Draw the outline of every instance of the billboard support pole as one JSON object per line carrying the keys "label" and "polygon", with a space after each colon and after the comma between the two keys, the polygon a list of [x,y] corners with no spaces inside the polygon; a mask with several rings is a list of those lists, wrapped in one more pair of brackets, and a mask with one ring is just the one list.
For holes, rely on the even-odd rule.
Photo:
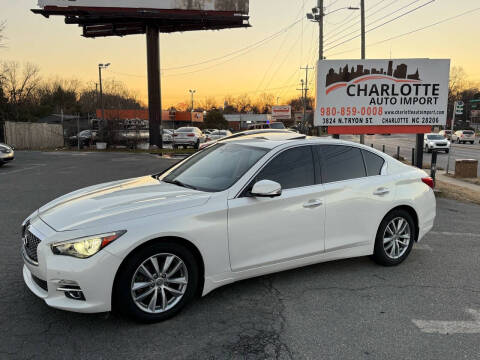
{"label": "billboard support pole", "polygon": [[420,169],[424,168],[423,167],[423,154],[424,138],[424,134],[416,134],[416,164],[414,165]]}
{"label": "billboard support pole", "polygon": [[160,133],[162,117],[161,94],[160,61],[159,29],[154,25],[147,25],[146,29],[147,57],[148,81],[149,120],[149,125],[150,145],[162,149],[163,147],[162,137]]}
{"label": "billboard support pole", "polygon": [[[361,5],[360,3],[361,11],[361,58],[364,59],[366,58],[366,50],[365,29],[365,0],[361,0]],[[361,135],[360,136],[360,142],[361,144],[365,144],[365,135],[363,134]]]}

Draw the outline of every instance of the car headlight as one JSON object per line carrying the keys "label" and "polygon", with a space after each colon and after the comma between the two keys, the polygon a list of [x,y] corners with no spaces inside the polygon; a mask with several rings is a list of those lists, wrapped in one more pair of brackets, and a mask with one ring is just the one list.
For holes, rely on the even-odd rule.
{"label": "car headlight", "polygon": [[61,255],[70,256],[83,259],[88,258],[94,255],[114,241],[126,233],[126,231],[117,231],[110,233],[90,236],[67,241],[52,244],[51,246],[52,252],[56,255]]}

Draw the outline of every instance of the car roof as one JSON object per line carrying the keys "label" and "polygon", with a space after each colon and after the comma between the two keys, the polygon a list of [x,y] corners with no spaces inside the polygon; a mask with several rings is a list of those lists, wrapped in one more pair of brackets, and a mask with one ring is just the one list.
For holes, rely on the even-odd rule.
{"label": "car roof", "polygon": [[298,146],[299,145],[338,145],[358,147],[380,155],[385,158],[385,154],[373,148],[353,142],[335,139],[328,137],[311,137],[299,134],[295,137],[291,136],[290,137],[283,135],[284,136],[252,137],[233,139],[226,142],[264,148],[271,150],[284,145]]}

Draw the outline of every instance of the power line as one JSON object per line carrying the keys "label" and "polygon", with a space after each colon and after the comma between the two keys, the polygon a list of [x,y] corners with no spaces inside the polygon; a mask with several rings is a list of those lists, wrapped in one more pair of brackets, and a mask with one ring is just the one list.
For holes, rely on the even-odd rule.
{"label": "power line", "polygon": [[[444,23],[464,16],[469,15],[475,12],[480,11],[480,7],[463,12],[462,13],[436,22],[416,29],[411,31],[390,37],[367,45],[367,47],[375,46],[386,42],[400,38],[422,31],[436,26]],[[341,55],[345,53],[354,51],[358,51],[359,47],[354,49],[352,49],[336,53],[329,55],[332,56]]]}
{"label": "power line", "polygon": [[[409,14],[426,6],[435,1],[436,0],[430,0],[430,1],[404,13],[377,26],[373,28],[367,30],[366,33],[368,33],[384,26],[405,16]],[[358,35],[334,45],[329,48],[325,49],[325,51],[327,51],[342,45],[355,39],[361,36],[359,35]]]}
{"label": "power line", "polygon": [[[339,40],[338,36],[346,31],[350,30],[354,25],[360,24],[361,20],[356,20],[356,21],[352,23],[349,21],[351,23],[348,28],[345,25],[344,29],[331,35],[331,36],[326,37],[325,42],[331,41],[329,40],[335,41]],[[398,0],[394,0],[389,3],[371,14],[370,14],[365,18],[367,19],[374,15],[375,15],[381,12],[387,8],[398,2]],[[348,35],[349,34],[342,36],[344,37]],[[382,0],[380,3],[383,2]],[[352,32],[348,33],[351,34]],[[386,16],[382,17],[385,18],[385,17]]]}
{"label": "power line", "polygon": [[221,60],[225,58],[236,54],[241,53],[253,47],[257,47],[262,44],[274,39],[283,33],[289,30],[296,25],[302,21],[303,21],[303,16],[294,22],[286,27],[275,33],[259,41],[237,50],[227,54],[217,57],[196,63],[180,66],[160,69],[163,71],[168,71],[182,69],[190,67],[194,67],[219,60]]}
{"label": "power line", "polygon": [[[392,15],[404,9],[409,7],[414,4],[417,3],[423,0],[414,0],[414,1],[386,15],[381,16],[383,17],[378,18],[367,25],[369,26],[387,18]],[[326,43],[325,46],[327,46],[347,37],[352,34],[353,34],[359,31],[358,30],[354,30],[354,31],[348,33],[331,41]],[[356,24],[361,21],[358,21]]]}

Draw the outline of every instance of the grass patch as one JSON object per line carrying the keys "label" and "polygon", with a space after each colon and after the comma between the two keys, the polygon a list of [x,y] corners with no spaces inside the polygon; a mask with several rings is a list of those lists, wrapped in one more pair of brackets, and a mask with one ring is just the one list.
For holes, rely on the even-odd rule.
{"label": "grass patch", "polygon": [[439,192],[436,192],[437,197],[443,198],[447,198],[459,201],[468,202],[474,203],[480,205],[480,192],[476,192],[469,189],[448,183],[437,180],[436,183],[436,190],[439,190]]}

